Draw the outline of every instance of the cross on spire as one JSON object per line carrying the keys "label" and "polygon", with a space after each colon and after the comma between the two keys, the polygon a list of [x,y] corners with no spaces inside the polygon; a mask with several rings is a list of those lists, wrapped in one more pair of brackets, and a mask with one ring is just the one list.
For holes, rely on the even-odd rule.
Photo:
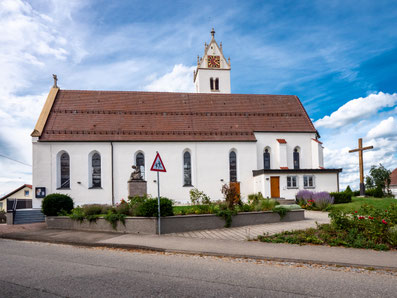
{"label": "cross on spire", "polygon": [[211,32],[212,38],[214,38],[215,32],[214,28],[212,28]]}
{"label": "cross on spire", "polygon": [[373,149],[373,146],[371,146],[363,147],[362,142],[362,138],[359,138],[358,141],[358,148],[351,150],[349,150],[349,153],[358,152],[359,152],[359,161],[360,179],[360,196],[365,196],[364,174],[363,155],[363,151],[366,150]]}

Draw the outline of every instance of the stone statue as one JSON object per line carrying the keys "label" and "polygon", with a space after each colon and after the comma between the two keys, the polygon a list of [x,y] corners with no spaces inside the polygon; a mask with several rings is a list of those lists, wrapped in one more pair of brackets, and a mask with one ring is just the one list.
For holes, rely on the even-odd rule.
{"label": "stone statue", "polygon": [[53,74],[54,83],[53,88],[58,88],[57,83],[58,79],[56,74]]}
{"label": "stone statue", "polygon": [[130,181],[135,180],[143,180],[143,178],[141,174],[140,167],[138,166],[133,165],[132,168],[135,171],[133,172],[132,172],[130,177]]}

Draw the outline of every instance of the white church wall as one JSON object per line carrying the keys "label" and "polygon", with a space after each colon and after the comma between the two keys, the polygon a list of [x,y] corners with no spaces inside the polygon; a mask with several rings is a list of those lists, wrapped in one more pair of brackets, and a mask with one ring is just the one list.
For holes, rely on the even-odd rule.
{"label": "white church wall", "polygon": [[300,169],[307,169],[314,168],[312,165],[312,140],[315,136],[315,133],[293,133],[271,132],[272,133],[264,132],[255,132],[255,136],[257,140],[256,147],[257,145],[257,153],[258,157],[257,162],[256,169],[263,169],[264,165],[263,156],[264,148],[268,145],[271,149],[271,153],[270,157],[271,161],[271,169],[280,169],[280,160],[277,153],[278,148],[279,144],[277,139],[285,139],[287,143],[286,146],[287,161],[287,165],[289,169],[293,169],[293,150],[297,145],[300,149]]}
{"label": "white church wall", "polygon": [[[182,203],[190,203],[190,198],[189,191],[193,188],[197,188],[210,196],[214,200],[222,199],[221,189],[222,185],[229,182],[229,153],[233,148],[237,154],[237,177],[241,184],[241,194],[244,197],[253,192],[252,171],[256,163],[255,148],[255,143],[247,142],[232,142],[228,143],[208,142],[156,142],[126,143],[114,143],[114,166],[115,188],[115,201],[128,197],[127,186],[127,181],[130,174],[133,161],[134,152],[139,150],[145,153],[145,167],[148,195],[157,196],[157,173],[150,170],[157,151],[159,152],[164,163],[167,171],[166,173],[160,173],[160,188],[161,196],[168,197]],[[192,181],[193,187],[183,187],[183,154],[187,148],[191,152],[192,172]]]}
{"label": "white church wall", "polygon": [[[94,203],[111,204],[111,171],[110,148],[110,143],[102,142],[44,142],[33,143],[33,187],[46,187],[47,194],[56,193],[68,194],[74,199],[75,205],[89,204]],[[70,160],[70,189],[58,189],[58,177],[59,165],[57,157],[61,151],[68,152]],[[101,154],[101,178],[102,188],[90,189],[89,178],[90,180],[89,157],[90,153],[95,150]],[[42,199],[33,199],[33,208],[40,208]]]}
{"label": "white church wall", "polygon": [[[157,173],[149,171],[158,150],[168,172],[160,174],[161,195],[175,200],[181,203],[188,203],[190,199],[189,192],[193,187],[183,187],[183,154],[187,148],[191,152],[192,172],[192,186],[202,190],[214,200],[222,199],[221,189],[222,185],[229,182],[229,151],[234,150],[237,154],[237,178],[241,183],[241,193],[243,198],[254,192],[252,177],[252,171],[256,166],[255,142],[158,142],[154,143],[150,142],[133,143],[129,142],[113,142],[113,151],[114,197],[116,203],[128,197],[127,182],[132,171],[131,166],[135,164],[134,158],[137,151],[143,152],[145,159],[145,169],[148,193],[153,196],[157,196]],[[62,193],[70,195],[74,200],[76,205],[96,203],[107,204],[112,204],[111,153],[110,142],[38,142],[33,144],[33,187],[46,187],[47,194],[54,193]],[[57,154],[62,151],[68,152],[70,159],[70,189],[57,189]],[[102,189],[89,189],[89,156],[92,151],[98,151],[101,155]],[[41,206],[42,199],[34,199],[33,207],[37,208]]]}

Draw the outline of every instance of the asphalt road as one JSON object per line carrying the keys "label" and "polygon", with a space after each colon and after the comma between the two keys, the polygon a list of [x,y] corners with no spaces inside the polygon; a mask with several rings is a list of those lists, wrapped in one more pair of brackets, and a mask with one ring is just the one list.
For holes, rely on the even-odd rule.
{"label": "asphalt road", "polygon": [[325,297],[397,297],[397,276],[386,272],[315,266],[295,264],[196,256],[91,248],[84,248],[62,245],[14,241],[0,239],[0,297],[146,297],[150,296],[177,297],[296,297],[304,296]]}

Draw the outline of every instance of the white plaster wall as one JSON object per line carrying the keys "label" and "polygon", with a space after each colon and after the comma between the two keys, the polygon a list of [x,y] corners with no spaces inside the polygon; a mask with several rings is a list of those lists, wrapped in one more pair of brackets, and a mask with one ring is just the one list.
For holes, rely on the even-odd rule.
{"label": "white plaster wall", "polygon": [[[255,181],[260,180],[256,177],[260,177],[264,186],[264,191],[263,193],[264,197],[271,197],[270,188],[270,177],[280,177],[280,197],[288,199],[294,199],[296,194],[300,190],[305,189],[303,182],[303,176],[308,175],[313,175],[315,180],[315,188],[307,188],[308,190],[318,192],[322,191],[333,192],[338,192],[338,182],[337,173],[317,173],[311,174],[307,173],[289,174],[275,173],[273,174],[266,174],[255,177]],[[297,176],[298,180],[298,188],[287,188],[287,176]],[[262,183],[258,182],[256,183],[259,185]]]}
{"label": "white plaster wall", "polygon": [[[201,68],[196,71],[198,71],[195,84],[196,86],[196,92],[201,93],[231,93],[230,70],[224,69],[201,69]],[[215,78],[219,78],[219,90],[215,91],[210,89],[210,80],[211,76],[215,81]]]}
{"label": "white plaster wall", "polygon": [[[102,142],[82,142],[78,143],[68,142],[35,142],[33,145],[33,190],[37,187],[46,187],[47,194],[54,193],[61,193],[70,195],[74,200],[76,205],[89,204],[94,203],[111,204],[111,168],[110,143]],[[68,153],[70,158],[70,189],[57,189],[57,155],[60,151],[64,151]],[[101,154],[101,167],[102,189],[89,189],[89,163],[88,156],[94,149]],[[33,198],[33,208],[40,208],[42,199]]]}
{"label": "white plaster wall", "polygon": [[[114,142],[113,146],[114,154],[114,192],[115,202],[128,198],[127,182],[132,171],[131,166],[135,163],[134,158],[136,151],[142,151],[145,156],[145,170],[148,189],[148,195],[157,196],[157,173],[149,171],[158,150],[166,167],[167,173],[160,173],[160,190],[162,195],[183,203],[190,202],[189,192],[192,187],[183,187],[183,153],[187,148],[191,152],[192,164],[192,178],[193,186],[203,191],[214,200],[222,199],[221,189],[222,183],[229,183],[229,152],[233,149],[237,154],[237,174],[240,184],[242,198],[254,192],[252,177],[252,171],[256,165],[256,149],[255,142],[231,142],[227,143],[213,142],[160,142],[156,143],[148,142],[137,143],[123,142]],[[111,204],[111,147],[109,142],[35,142],[33,146],[33,187],[46,187],[47,194],[58,192],[68,194],[74,199],[76,205],[95,203]],[[64,150],[70,155],[70,172],[71,176],[70,189],[57,189],[57,153]],[[102,189],[89,189],[89,165],[88,156],[94,149],[101,154],[102,170]],[[38,209],[41,205],[41,199],[34,199],[33,206]]]}
{"label": "white plaster wall", "polygon": [[257,153],[258,157],[257,162],[256,169],[263,169],[263,156],[264,148],[268,145],[271,149],[271,169],[280,169],[280,162],[277,151],[279,147],[278,139],[285,139],[287,142],[286,146],[287,154],[287,165],[289,169],[293,169],[293,151],[296,146],[300,146],[300,169],[309,169],[314,168],[312,165],[312,140],[315,136],[315,133],[281,133],[273,132],[275,133],[263,132],[255,132],[255,136],[257,140],[256,147],[257,145]]}

